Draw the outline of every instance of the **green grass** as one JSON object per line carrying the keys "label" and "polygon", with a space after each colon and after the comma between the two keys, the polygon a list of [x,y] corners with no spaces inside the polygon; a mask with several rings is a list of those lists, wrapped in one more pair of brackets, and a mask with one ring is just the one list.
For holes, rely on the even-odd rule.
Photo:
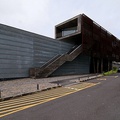
{"label": "green grass", "polygon": [[117,69],[115,70],[111,70],[102,74],[105,76],[117,73]]}

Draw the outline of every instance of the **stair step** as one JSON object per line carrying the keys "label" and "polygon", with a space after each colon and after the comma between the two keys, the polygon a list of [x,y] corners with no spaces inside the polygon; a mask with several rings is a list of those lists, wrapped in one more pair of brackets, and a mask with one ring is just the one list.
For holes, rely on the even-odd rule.
{"label": "stair step", "polygon": [[59,55],[58,55],[53,58],[40,68],[31,68],[30,71],[30,77],[47,77],[51,74],[62,65],[67,61],[71,61],[75,59],[81,52],[82,54],[82,46],[80,45],[75,48],[70,52],[67,53],[69,54]]}

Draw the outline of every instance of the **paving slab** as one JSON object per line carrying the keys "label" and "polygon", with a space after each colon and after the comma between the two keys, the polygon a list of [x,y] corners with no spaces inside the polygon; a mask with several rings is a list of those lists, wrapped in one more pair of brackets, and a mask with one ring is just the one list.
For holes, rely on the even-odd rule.
{"label": "paving slab", "polygon": [[99,75],[93,74],[86,74],[84,75],[74,75],[64,76],[56,77],[42,78],[38,79],[28,78],[17,79],[11,80],[0,81],[0,98],[3,99],[14,97],[30,93],[32,93],[40,91],[47,89],[53,88],[55,87],[59,87],[62,83],[66,84],[77,83],[82,82],[87,80],[89,75],[90,77],[88,78],[95,78],[95,77]]}

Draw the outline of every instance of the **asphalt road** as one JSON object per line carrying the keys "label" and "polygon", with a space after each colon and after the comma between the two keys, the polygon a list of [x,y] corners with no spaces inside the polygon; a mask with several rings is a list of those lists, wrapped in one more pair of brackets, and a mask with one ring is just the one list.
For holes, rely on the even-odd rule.
{"label": "asphalt road", "polygon": [[115,74],[117,75],[101,78],[89,81],[87,82],[95,83],[99,82],[101,83],[97,85],[71,94],[65,96],[39,105],[26,109],[4,117],[0,118],[0,120],[120,120],[120,74]]}

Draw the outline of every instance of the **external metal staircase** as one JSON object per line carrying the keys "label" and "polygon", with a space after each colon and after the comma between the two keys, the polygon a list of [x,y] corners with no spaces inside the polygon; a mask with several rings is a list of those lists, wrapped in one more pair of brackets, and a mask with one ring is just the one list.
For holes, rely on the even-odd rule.
{"label": "external metal staircase", "polygon": [[82,53],[83,49],[82,50],[82,45],[80,45],[71,50],[67,53],[62,55],[58,55],[53,58],[41,67],[39,68],[31,68],[30,71],[30,77],[38,78],[47,77],[51,74],[62,65],[67,61],[73,61],[78,55]]}

